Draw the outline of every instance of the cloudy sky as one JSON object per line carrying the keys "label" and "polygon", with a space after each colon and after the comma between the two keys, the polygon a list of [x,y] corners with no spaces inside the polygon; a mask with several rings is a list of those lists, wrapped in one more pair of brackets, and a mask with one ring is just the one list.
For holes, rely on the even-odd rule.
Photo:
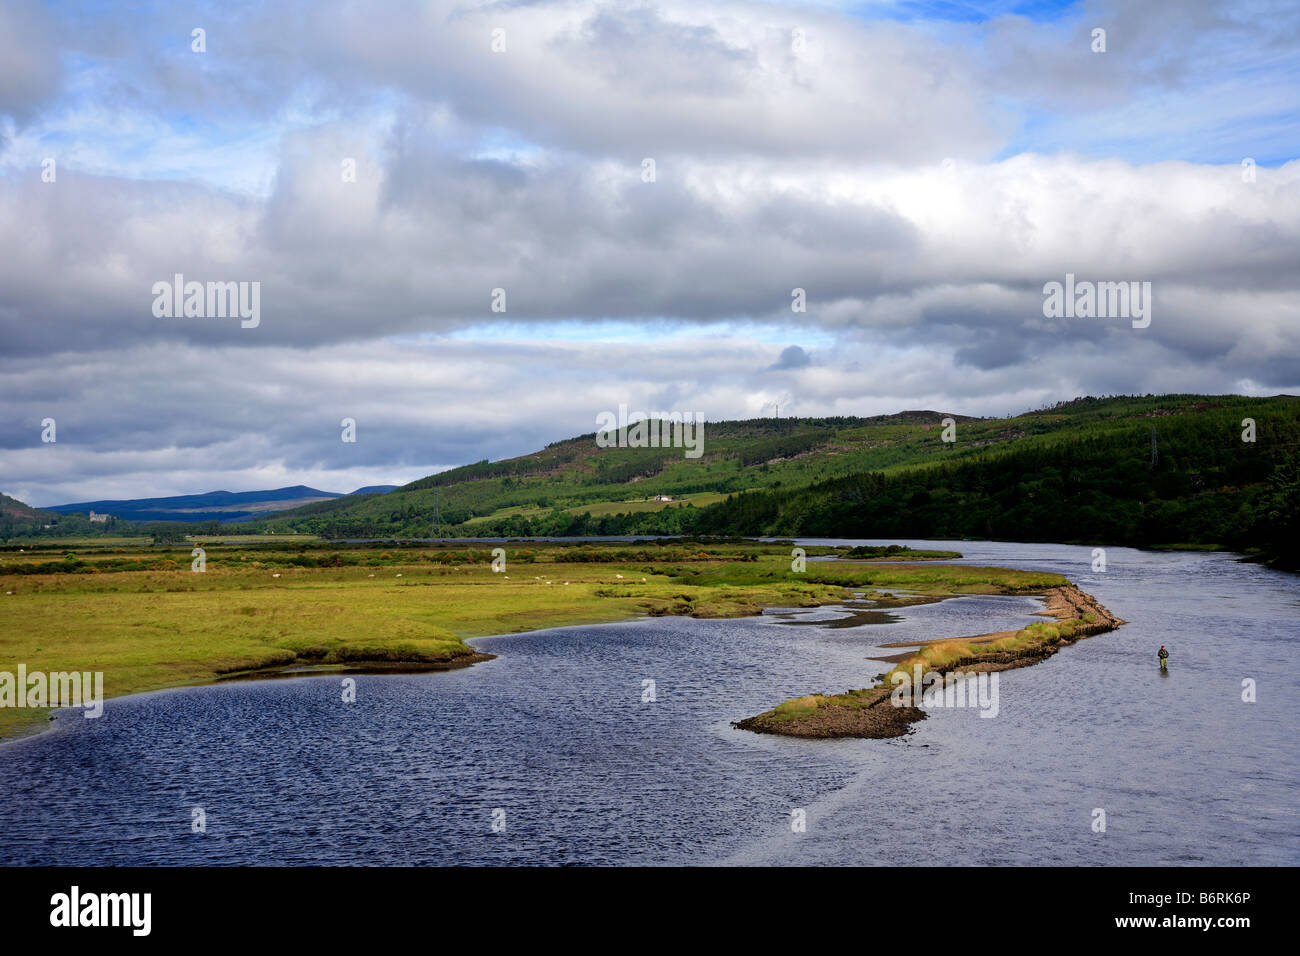
{"label": "cloudy sky", "polygon": [[[916,408],[1000,416],[1083,394],[1170,392],[1300,393],[1300,6],[1290,0],[768,3],[697,0],[363,3],[346,0],[119,3],[0,1],[0,490],[33,504],[307,484],[333,491],[413,479],[459,463],[519,454],[593,428],[601,410],[693,410],[712,420],[773,414],[873,414]],[[1045,318],[1043,286],[1070,273],[1082,280],[1151,282],[1153,320]],[[154,284],[184,280],[260,283],[260,319],[156,315]],[[357,442],[341,442],[341,419],[355,419]],[[56,420],[56,443],[41,442],[46,418]],[[793,289],[804,289],[807,311],[793,311]]]}

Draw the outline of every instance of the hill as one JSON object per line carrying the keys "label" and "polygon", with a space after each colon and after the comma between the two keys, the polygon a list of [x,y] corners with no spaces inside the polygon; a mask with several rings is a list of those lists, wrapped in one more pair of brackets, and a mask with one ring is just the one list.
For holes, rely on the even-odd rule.
{"label": "hill", "polygon": [[[220,534],[222,516],[240,515],[242,532],[308,533],[330,538],[516,537],[602,535],[754,535],[901,538],[987,538],[1144,546],[1172,545],[1217,546],[1255,552],[1280,566],[1298,566],[1296,522],[1300,508],[1300,401],[1298,397],[1166,395],[1085,397],[1005,418],[981,418],[935,411],[907,411],[891,415],[707,422],[699,457],[687,458],[682,447],[600,447],[594,432],[550,444],[539,451],[494,463],[486,460],[428,476],[394,490],[364,488],[346,497],[301,486],[235,495],[227,493],[136,501],[132,512],[109,500],[59,507],[116,514],[115,534],[153,534],[157,540],[183,540],[186,533]],[[15,510],[6,536],[107,532],[108,528],[67,512],[53,532]],[[1242,440],[1247,418],[1254,422],[1252,441]]]}
{"label": "hill", "polygon": [[[1191,544],[1273,549],[1293,507],[1285,489],[1300,438],[1300,398],[1166,395],[1076,399],[1001,420],[920,410],[867,418],[757,419],[706,424],[702,456],[686,460],[681,448],[599,448],[593,433],[558,442],[531,454],[496,462],[483,461],[420,479],[379,498],[327,502],[283,513],[263,523],[268,529],[347,537],[500,536],[683,533],[912,537],[984,537],[1142,545]],[[1243,419],[1255,420],[1254,442],[1242,441]],[[955,421],[954,441],[944,441],[944,417]]]}
{"label": "hill", "polygon": [[21,520],[36,520],[46,514],[40,509],[36,509],[0,492],[0,517]]}
{"label": "hill", "polygon": [[52,513],[32,507],[0,492],[0,541],[17,534],[37,530],[57,519]]}
{"label": "hill", "polygon": [[[751,488],[785,484],[806,485],[832,474],[847,474],[870,467],[900,466],[923,461],[941,443],[939,422],[947,415],[961,425],[980,426],[979,418],[929,411],[911,411],[868,418],[757,419],[706,423],[702,456],[686,459],[681,448],[599,448],[594,432],[550,444],[540,451],[496,462],[482,461],[419,479],[374,501],[322,502],[286,512],[265,523],[268,529],[284,531],[294,528],[331,537],[436,536],[439,516],[444,533],[471,535],[498,519],[521,519],[510,526],[527,535],[527,523],[555,510],[612,514],[620,504],[639,514],[661,509],[656,496],[718,499],[722,496]],[[985,440],[1001,440],[992,431]]]}

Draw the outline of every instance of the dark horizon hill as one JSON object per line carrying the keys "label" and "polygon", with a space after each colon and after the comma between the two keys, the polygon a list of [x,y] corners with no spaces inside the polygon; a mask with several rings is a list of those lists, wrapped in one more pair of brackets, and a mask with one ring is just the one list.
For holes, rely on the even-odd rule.
{"label": "dark horizon hill", "polygon": [[316,502],[348,498],[355,495],[385,493],[397,486],[368,486],[347,494],[325,491],[301,485],[280,488],[243,492],[216,491],[199,494],[135,499],[105,499],[48,506],[40,510],[65,515],[88,515],[91,511],[125,521],[178,521],[183,522],[214,521],[229,523],[244,521]]}

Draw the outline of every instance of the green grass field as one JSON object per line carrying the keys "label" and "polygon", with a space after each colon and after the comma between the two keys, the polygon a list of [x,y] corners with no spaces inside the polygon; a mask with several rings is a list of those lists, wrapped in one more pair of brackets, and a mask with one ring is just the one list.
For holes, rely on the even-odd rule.
{"label": "green grass field", "polygon": [[732,493],[703,493],[676,498],[670,502],[647,500],[633,500],[601,502],[577,506],[565,509],[567,513],[576,515],[585,513],[597,516],[612,514],[623,514],[657,512],[668,508],[685,507],[687,503],[694,507],[704,507],[731,497]]}
{"label": "green grass field", "polygon": [[[103,671],[106,696],[211,681],[225,674],[288,664],[343,665],[365,662],[446,663],[473,652],[466,638],[661,614],[726,617],[757,613],[767,606],[810,606],[841,601],[847,587],[892,586],[942,594],[1046,587],[1057,576],[966,566],[812,562],[805,573],[792,572],[789,546],[753,543],[668,542],[652,545],[602,544],[506,547],[506,570],[494,573],[490,547],[352,547],[278,542],[273,546],[207,546],[205,572],[192,572],[189,548],[100,548],[79,552],[0,552],[0,671],[14,672],[20,662],[33,671]],[[0,708],[0,737],[38,728],[45,711]],[[836,553],[832,548],[811,548],[809,554]]]}
{"label": "green grass field", "polygon": [[[685,507],[687,503],[694,507],[703,507],[728,499],[734,493],[703,493],[676,498],[670,502],[656,501],[650,498],[617,501],[597,502],[562,509],[565,513],[573,515],[588,514],[595,516],[654,512],[673,507]],[[519,516],[530,517],[539,517],[549,514],[551,510],[535,506],[522,506],[501,509],[491,514],[469,519],[460,527],[471,528],[477,525],[486,525],[504,518]]]}

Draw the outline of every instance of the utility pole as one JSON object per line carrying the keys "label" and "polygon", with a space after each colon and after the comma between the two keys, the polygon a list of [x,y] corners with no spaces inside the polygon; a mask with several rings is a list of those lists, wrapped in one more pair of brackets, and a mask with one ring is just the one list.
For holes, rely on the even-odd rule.
{"label": "utility pole", "polygon": [[442,525],[440,507],[440,488],[435,485],[434,509],[435,507],[434,532],[434,537],[440,540],[442,536]]}
{"label": "utility pole", "polygon": [[1150,470],[1154,470],[1158,462],[1158,452],[1156,428],[1152,424],[1150,437],[1151,445]]}

